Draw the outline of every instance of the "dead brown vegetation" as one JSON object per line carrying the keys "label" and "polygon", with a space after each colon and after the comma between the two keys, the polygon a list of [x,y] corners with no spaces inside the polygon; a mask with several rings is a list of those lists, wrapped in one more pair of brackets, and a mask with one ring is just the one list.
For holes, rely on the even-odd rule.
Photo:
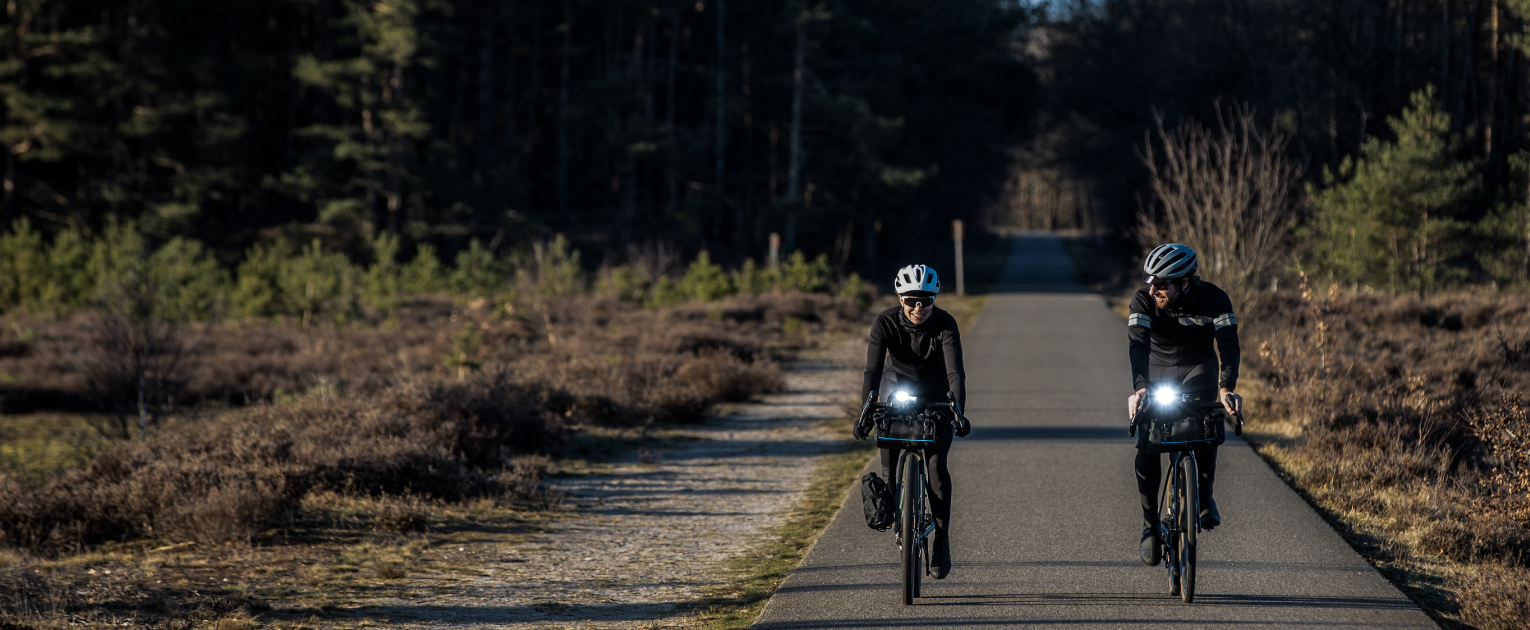
{"label": "dead brown vegetation", "polygon": [[1378,561],[1415,583],[1440,582],[1448,600],[1429,595],[1430,589],[1411,589],[1414,596],[1437,614],[1482,628],[1519,628],[1526,622],[1525,594],[1530,585],[1530,468],[1527,464],[1530,426],[1520,395],[1530,384],[1530,295],[1446,294],[1428,300],[1335,290],[1257,294],[1246,308],[1245,366],[1263,385],[1253,407],[1267,423],[1254,434],[1263,438],[1262,451],[1292,476],[1295,483],[1357,535],[1370,541]]}
{"label": "dead brown vegetation", "polygon": [[[97,454],[87,466],[38,479],[0,478],[0,545],[49,554],[89,548],[104,542],[147,538],[217,542],[254,540],[289,527],[305,497],[316,492],[368,497],[399,496],[452,501],[481,496],[525,504],[542,501],[540,474],[570,428],[590,424],[633,426],[696,421],[716,402],[741,400],[780,388],[782,379],[772,356],[804,341],[802,330],[850,327],[860,312],[850,300],[792,292],[651,310],[592,296],[542,302],[532,313],[494,312],[483,302],[458,308],[442,302],[417,304],[410,317],[390,325],[309,332],[267,322],[202,327],[190,331],[191,361],[182,401],[254,403],[210,420],[185,419],[146,440],[120,442]],[[67,401],[82,384],[70,368],[93,349],[81,342],[74,320],[39,325],[23,349],[0,360],[0,369],[23,376],[13,387],[55,391]],[[451,334],[466,323],[482,331],[483,342],[467,351],[481,370],[466,372],[446,368],[443,358],[453,351]],[[422,527],[419,515],[397,509],[378,517],[376,527],[401,533]]]}

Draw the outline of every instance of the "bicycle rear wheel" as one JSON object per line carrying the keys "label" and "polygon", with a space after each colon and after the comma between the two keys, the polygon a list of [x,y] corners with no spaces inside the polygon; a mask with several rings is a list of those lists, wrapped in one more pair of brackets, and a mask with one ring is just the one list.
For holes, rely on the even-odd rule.
{"label": "bicycle rear wheel", "polygon": [[1180,489],[1181,495],[1179,503],[1181,507],[1180,522],[1182,531],[1178,538],[1179,546],[1178,554],[1180,565],[1181,599],[1187,604],[1194,601],[1198,522],[1200,509],[1198,503],[1198,472],[1195,457],[1187,453],[1180,461],[1177,472],[1180,476]]}
{"label": "bicycle rear wheel", "polygon": [[923,546],[918,537],[921,532],[919,523],[922,510],[921,499],[923,495],[922,463],[917,454],[910,452],[902,454],[900,493],[900,509],[899,530],[902,542],[901,557],[903,601],[904,605],[912,605],[914,598],[919,597],[919,586],[921,567],[919,551]]}

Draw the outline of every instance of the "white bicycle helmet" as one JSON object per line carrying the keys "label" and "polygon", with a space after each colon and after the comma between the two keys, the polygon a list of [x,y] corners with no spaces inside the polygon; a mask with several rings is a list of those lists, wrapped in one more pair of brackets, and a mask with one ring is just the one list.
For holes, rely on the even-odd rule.
{"label": "white bicycle helmet", "polygon": [[1176,279],[1188,277],[1197,271],[1198,256],[1194,250],[1186,245],[1175,243],[1171,243],[1158,246],[1149,253],[1144,262],[1143,270],[1149,277],[1149,281],[1155,278],[1164,279]]}
{"label": "white bicycle helmet", "polygon": [[941,286],[938,276],[934,269],[921,264],[905,266],[896,273],[894,284],[895,293],[900,294],[919,292],[930,294],[938,294]]}

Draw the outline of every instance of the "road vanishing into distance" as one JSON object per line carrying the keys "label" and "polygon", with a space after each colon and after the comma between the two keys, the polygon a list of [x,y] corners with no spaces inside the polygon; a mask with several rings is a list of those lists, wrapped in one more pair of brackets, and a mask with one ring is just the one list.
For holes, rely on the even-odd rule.
{"label": "road vanishing into distance", "polygon": [[1361,558],[1231,430],[1220,454],[1216,495],[1225,524],[1200,536],[1196,600],[1190,605],[1170,596],[1167,569],[1143,565],[1138,556],[1141,519],[1133,476],[1134,441],[1126,435],[1125,398],[1131,393],[1125,324],[1100,298],[1075,283],[1072,264],[1059,238],[1048,235],[1017,235],[999,285],[964,340],[972,433],[953,447],[954,502],[952,532],[954,569],[946,580],[925,579],[922,597],[912,606],[902,606],[898,556],[891,531],[881,534],[864,526],[858,486],[797,569],[769,602],[754,627],[772,630],[823,628],[1306,628],[1439,628],[1432,620]]}

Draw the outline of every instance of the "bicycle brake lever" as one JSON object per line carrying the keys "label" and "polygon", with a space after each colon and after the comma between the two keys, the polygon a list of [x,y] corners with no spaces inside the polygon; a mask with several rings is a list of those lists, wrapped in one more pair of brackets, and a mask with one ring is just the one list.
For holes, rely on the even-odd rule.
{"label": "bicycle brake lever", "polygon": [[1241,436],[1245,420],[1242,412],[1241,411],[1234,413],[1235,421],[1235,436]]}

